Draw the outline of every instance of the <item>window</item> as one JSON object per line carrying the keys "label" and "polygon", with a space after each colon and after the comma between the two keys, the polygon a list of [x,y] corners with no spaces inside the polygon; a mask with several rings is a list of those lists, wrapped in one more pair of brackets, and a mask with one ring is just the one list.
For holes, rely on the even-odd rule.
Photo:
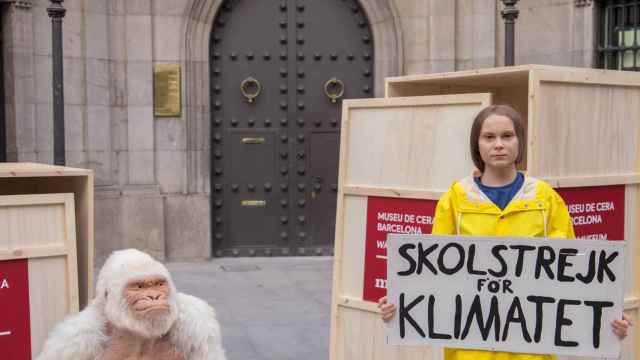
{"label": "window", "polygon": [[601,67],[607,69],[611,69],[633,71],[640,71],[640,0],[611,0],[607,1],[602,1],[601,22],[602,26],[600,46],[599,50]]}

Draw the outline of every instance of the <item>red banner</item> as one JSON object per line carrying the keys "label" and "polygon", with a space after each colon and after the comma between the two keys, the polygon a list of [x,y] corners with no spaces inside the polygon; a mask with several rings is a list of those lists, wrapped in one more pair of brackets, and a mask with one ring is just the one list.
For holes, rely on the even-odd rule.
{"label": "red banner", "polygon": [[423,200],[376,197],[369,197],[367,207],[366,235],[365,254],[363,300],[376,302],[381,297],[386,295],[386,247],[387,233],[424,234],[430,234],[437,201],[433,200]]}
{"label": "red banner", "polygon": [[28,261],[25,259],[18,260],[0,261],[0,354],[2,359],[21,360],[31,360],[30,320],[29,303],[28,274]]}
{"label": "red banner", "polygon": [[[430,234],[437,201],[433,200],[421,200],[377,197],[369,197],[367,207],[366,237],[365,252],[363,300],[376,301],[381,297],[386,295],[386,237],[388,233],[401,233]],[[625,186],[621,185],[556,189],[566,203],[574,225],[576,237],[580,238],[606,240],[624,240],[624,220]]]}
{"label": "red banner", "polygon": [[615,185],[611,186],[607,186],[572,188],[556,189],[566,203],[573,222],[576,237],[580,238],[600,240],[624,240],[624,221],[625,189],[625,185]]}

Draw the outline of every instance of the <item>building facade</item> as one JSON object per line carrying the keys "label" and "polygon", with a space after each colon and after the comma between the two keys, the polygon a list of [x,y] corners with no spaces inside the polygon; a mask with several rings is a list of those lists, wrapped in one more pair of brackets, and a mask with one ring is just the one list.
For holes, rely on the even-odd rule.
{"label": "building facade", "polygon": [[[385,77],[502,66],[504,62],[504,28],[500,0],[144,0],[66,0],[64,24],[64,50],[66,165],[95,171],[95,243],[98,264],[115,248],[138,247],[163,260],[204,260],[213,256],[264,256],[329,254],[332,248],[339,137],[339,105],[342,98],[382,97]],[[516,32],[515,64],[539,64],[632,70],[640,69],[640,0],[520,0]],[[4,1],[2,5],[2,31],[4,111],[0,123],[0,160],[53,163],[51,25],[46,10],[49,0]],[[154,68],[161,63],[179,65],[180,111],[172,116],[159,116],[154,110]]]}

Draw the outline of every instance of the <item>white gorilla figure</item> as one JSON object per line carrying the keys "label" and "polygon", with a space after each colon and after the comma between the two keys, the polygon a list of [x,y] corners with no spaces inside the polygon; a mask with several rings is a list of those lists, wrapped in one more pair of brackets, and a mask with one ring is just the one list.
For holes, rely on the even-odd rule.
{"label": "white gorilla figure", "polygon": [[220,329],[214,310],[205,302],[195,297],[177,292],[166,267],[148,255],[135,249],[127,249],[112,253],[100,271],[96,287],[96,296],[84,310],[67,318],[53,329],[37,360],[109,360],[113,359],[200,360],[225,360],[225,355],[222,347]]}

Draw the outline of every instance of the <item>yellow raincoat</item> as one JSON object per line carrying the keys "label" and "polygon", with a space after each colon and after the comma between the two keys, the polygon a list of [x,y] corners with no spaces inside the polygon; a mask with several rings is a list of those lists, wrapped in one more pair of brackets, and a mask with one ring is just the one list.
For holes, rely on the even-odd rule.
{"label": "yellow raincoat", "polygon": [[[448,191],[442,196],[437,205],[432,234],[455,235],[488,236],[538,237],[547,238],[575,238],[571,220],[565,204],[561,197],[546,183],[531,177],[525,177],[524,184],[504,210],[500,209],[485,195],[480,190],[473,178],[470,176],[458,182],[454,182]],[[445,360],[547,360],[556,358],[551,355],[539,355],[475,350],[445,349]]]}

